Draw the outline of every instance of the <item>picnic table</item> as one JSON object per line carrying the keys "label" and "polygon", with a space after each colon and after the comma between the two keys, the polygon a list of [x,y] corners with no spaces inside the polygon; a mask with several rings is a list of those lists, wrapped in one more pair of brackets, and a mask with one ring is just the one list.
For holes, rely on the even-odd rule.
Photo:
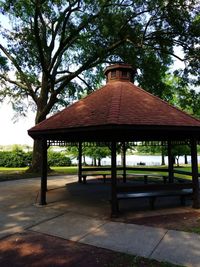
{"label": "picnic table", "polygon": [[[106,181],[106,177],[111,177],[111,169],[107,167],[103,168],[84,168],[86,169],[82,170],[81,177],[81,183],[82,181],[85,185],[88,176],[94,176],[99,177],[97,176],[102,176],[104,184]],[[132,178],[143,177],[144,179],[144,183],[147,184],[149,178],[160,178],[162,179],[164,183],[166,183],[168,179],[168,176],[160,174],[148,173],[126,173],[126,177],[128,178]],[[124,174],[120,171],[117,172],[117,177],[122,178],[124,177]]]}
{"label": "picnic table", "polygon": [[151,206],[151,209],[154,209],[155,205],[155,202],[158,197],[169,197],[178,196],[180,197],[181,205],[185,205],[185,198],[187,197],[191,197],[193,193],[193,185],[190,181],[190,183],[179,183],[157,184],[150,184],[143,186],[145,185],[133,185],[135,186],[127,185],[118,185],[117,188],[117,209],[119,212],[119,201],[122,200],[140,198],[148,198]]}

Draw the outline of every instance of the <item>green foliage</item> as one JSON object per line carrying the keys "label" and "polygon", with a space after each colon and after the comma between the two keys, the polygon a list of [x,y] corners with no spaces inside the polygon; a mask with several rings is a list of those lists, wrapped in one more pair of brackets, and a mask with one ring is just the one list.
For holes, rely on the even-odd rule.
{"label": "green foliage", "polygon": [[[107,147],[103,147],[96,145],[91,146],[91,147],[86,146],[85,147],[83,143],[82,155],[84,161],[85,156],[91,157],[95,166],[97,164],[96,161],[97,160],[98,160],[98,164],[100,167],[101,163],[101,159],[107,157],[108,155],[109,157],[111,153],[109,148]],[[78,158],[78,147],[74,146],[69,146],[71,147],[67,147],[67,153],[71,156],[75,158]],[[86,163],[84,162],[83,162],[84,164]]]}
{"label": "green foliage", "polygon": [[185,91],[181,96],[179,101],[180,103],[181,108],[184,110],[197,117],[200,118],[200,108],[199,110],[200,102],[200,92],[196,92],[195,90],[187,90],[189,91]]}
{"label": "green foliage", "polygon": [[68,146],[66,149],[66,153],[72,158],[77,158],[78,156],[78,147],[76,146]]}
{"label": "green foliage", "polygon": [[[0,78],[5,83],[5,87],[1,90],[2,97],[8,95],[13,98],[13,105],[16,110],[26,109],[23,100],[29,96],[39,114],[37,116],[36,122],[41,121],[50,111],[55,110],[62,105],[67,105],[82,94],[95,89],[102,81],[104,63],[108,62],[123,61],[130,63],[139,70],[136,77],[140,85],[159,96],[166,99],[170,99],[172,93],[170,87],[166,85],[163,79],[172,63],[172,56],[174,52],[174,46],[181,46],[185,53],[185,59],[190,62],[189,69],[186,69],[185,74],[192,72],[191,64],[195,65],[195,69],[199,67],[198,59],[199,27],[200,23],[198,9],[199,5],[197,1],[181,1],[177,2],[169,1],[104,1],[100,0],[68,1],[28,1],[24,0],[18,1],[6,0],[8,1],[0,1],[0,7],[2,24],[0,34],[4,41],[0,46],[0,66],[2,66]],[[16,76],[11,79],[7,74],[8,68],[14,72]]]}
{"label": "green foliage", "polygon": [[[162,154],[166,156],[168,155],[167,147],[163,146],[138,146],[137,148],[137,152],[139,153],[152,155],[157,154]],[[173,145],[172,148],[172,155],[174,158],[174,162],[175,160],[178,166],[179,164],[179,158],[180,156],[189,155],[191,154],[191,151],[189,145]]]}
{"label": "green foliage", "polygon": [[9,151],[0,151],[0,166],[3,167],[24,167],[30,165],[32,160],[32,152],[23,152],[22,150],[16,149],[17,150]]}
{"label": "green foliage", "polygon": [[50,151],[48,151],[48,165],[51,166],[69,166],[71,165],[71,161],[69,157],[66,156],[66,153]]}
{"label": "green foliage", "polygon": [[109,148],[107,147],[101,147],[95,146],[93,147],[86,147],[85,150],[84,154],[87,156],[92,157],[90,158],[101,159],[107,156],[110,156],[111,153]]}
{"label": "green foliage", "polygon": [[[62,106],[69,105],[72,101],[93,90],[102,83],[103,69],[106,63],[112,62],[127,62],[137,68],[136,79],[141,86],[168,101],[173,99],[173,87],[166,83],[166,75],[172,63],[172,56],[180,57],[175,54],[174,47],[179,45],[185,53],[183,57],[187,64],[185,69],[182,73],[186,83],[199,84],[199,49],[200,23],[198,10],[200,5],[198,0],[166,1],[159,0],[153,1],[142,1],[94,0],[72,1],[56,0],[52,1],[32,0],[22,0],[17,1],[9,0],[0,2],[1,27],[0,35],[3,40],[0,44],[0,79],[1,83],[0,94],[0,101],[7,96],[12,100],[13,108],[21,115],[25,116],[29,106],[36,111],[36,123],[43,121],[49,113],[57,111]],[[37,156],[39,152],[34,149],[33,162],[37,163]],[[195,81],[189,78],[191,73],[195,77]],[[29,103],[25,105],[27,98]],[[11,71],[14,75],[10,76]],[[32,167],[36,169],[37,165]]]}
{"label": "green foliage", "polygon": [[152,155],[157,154],[161,154],[162,150],[162,147],[160,146],[144,146],[140,145],[138,146],[137,147],[137,152],[140,154]]}

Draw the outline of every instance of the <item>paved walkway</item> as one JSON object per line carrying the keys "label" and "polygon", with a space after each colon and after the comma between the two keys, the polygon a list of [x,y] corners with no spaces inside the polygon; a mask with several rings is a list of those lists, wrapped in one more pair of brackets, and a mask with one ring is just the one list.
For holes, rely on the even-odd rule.
{"label": "paved walkway", "polygon": [[[77,184],[74,177],[55,177],[50,179],[49,184],[49,189],[54,188],[59,188],[48,192],[48,199],[49,205],[41,207],[36,204],[38,199],[39,179],[33,179],[4,182],[0,183],[0,239],[14,233],[20,232],[25,229],[50,235],[99,247],[127,253],[168,262],[185,266],[200,267],[200,235],[178,231],[138,225],[115,222],[109,221],[109,203],[105,200],[109,191],[102,192],[98,191],[91,193],[94,188],[92,184],[84,185]],[[80,189],[85,192],[84,198],[81,199]],[[69,186],[66,187],[66,179]],[[90,191],[90,196],[87,192]]]}

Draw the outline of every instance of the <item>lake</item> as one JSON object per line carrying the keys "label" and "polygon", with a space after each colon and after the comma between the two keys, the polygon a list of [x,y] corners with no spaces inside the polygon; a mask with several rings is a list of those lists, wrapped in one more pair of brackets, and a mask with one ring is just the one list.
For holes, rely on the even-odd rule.
{"label": "lake", "polygon": [[[157,166],[161,165],[161,156],[157,155],[158,156],[151,155],[146,156],[144,155],[127,155],[126,158],[126,165],[131,166],[136,166],[141,162],[148,166]],[[111,158],[107,157],[101,160],[101,165],[103,166],[107,165],[111,165]],[[86,157],[86,163],[89,165],[93,164],[92,163],[92,159],[88,157]],[[121,157],[119,154],[117,157],[117,165],[121,165]],[[184,157],[182,156],[180,156],[179,160],[179,164],[184,164]],[[189,156],[187,156],[189,165],[191,162],[191,157]],[[168,158],[166,155],[165,160],[165,164],[168,164]],[[76,164],[77,162],[78,161],[74,159],[73,158],[72,163]],[[198,162],[200,162],[200,156],[198,156]]]}

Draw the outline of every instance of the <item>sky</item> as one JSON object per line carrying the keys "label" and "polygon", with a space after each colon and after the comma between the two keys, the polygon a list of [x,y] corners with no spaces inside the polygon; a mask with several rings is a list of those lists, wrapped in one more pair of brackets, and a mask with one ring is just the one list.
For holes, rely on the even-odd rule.
{"label": "sky", "polygon": [[14,113],[11,104],[10,105],[7,101],[2,104],[0,102],[0,121],[1,125],[0,130],[0,145],[6,145],[17,144],[28,145],[32,146],[33,144],[33,139],[29,136],[28,135],[27,130],[34,126],[34,114],[35,113],[31,112],[28,113],[26,118],[20,117],[17,122],[14,122],[13,117],[14,117]]}

